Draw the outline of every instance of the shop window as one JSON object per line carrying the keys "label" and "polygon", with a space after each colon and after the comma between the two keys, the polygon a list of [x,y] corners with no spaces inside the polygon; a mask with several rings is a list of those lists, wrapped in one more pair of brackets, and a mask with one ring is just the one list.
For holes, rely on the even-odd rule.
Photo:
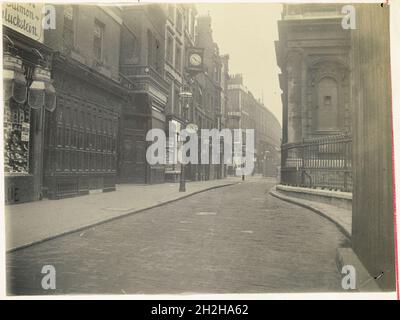
{"label": "shop window", "polygon": [[29,173],[29,151],[30,129],[30,107],[26,104],[19,104],[12,99],[5,102],[4,111],[4,141],[5,145],[4,154],[4,170],[8,173]]}

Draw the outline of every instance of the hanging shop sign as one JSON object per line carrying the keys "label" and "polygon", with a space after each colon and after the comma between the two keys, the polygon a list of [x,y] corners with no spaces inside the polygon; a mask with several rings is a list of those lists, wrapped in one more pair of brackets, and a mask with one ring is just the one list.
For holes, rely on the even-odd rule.
{"label": "hanging shop sign", "polygon": [[44,14],[42,12],[44,4],[34,3],[4,3],[2,6],[2,17],[3,25],[8,27],[34,40],[39,42],[43,42],[43,28],[42,23]]}

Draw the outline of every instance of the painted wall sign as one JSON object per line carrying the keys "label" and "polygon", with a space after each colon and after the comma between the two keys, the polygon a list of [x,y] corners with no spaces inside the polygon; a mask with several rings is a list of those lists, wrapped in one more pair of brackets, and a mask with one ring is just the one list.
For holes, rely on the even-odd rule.
{"label": "painted wall sign", "polygon": [[44,16],[42,12],[43,4],[33,3],[2,3],[2,20],[4,25],[30,38],[39,42],[43,42],[43,32],[42,21]]}

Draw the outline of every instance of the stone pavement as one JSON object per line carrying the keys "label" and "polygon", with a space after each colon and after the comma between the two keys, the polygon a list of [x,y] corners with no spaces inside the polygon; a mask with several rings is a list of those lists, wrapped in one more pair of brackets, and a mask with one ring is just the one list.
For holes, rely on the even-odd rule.
{"label": "stone pavement", "polygon": [[179,183],[168,183],[153,185],[119,184],[115,192],[93,194],[79,197],[56,200],[44,200],[35,202],[11,205],[5,207],[6,238],[6,250],[10,251],[81,229],[129,214],[151,208],[207,190],[241,182],[241,177],[229,177],[225,179],[194,182],[186,182],[186,193],[179,193]]}
{"label": "stone pavement", "polygon": [[352,221],[352,211],[348,210],[331,205],[319,202],[302,199],[288,196],[276,190],[276,187],[273,187],[270,191],[271,195],[282,200],[298,205],[311,210],[320,215],[330,220],[337,225],[340,230],[345,234],[347,238],[351,239]]}

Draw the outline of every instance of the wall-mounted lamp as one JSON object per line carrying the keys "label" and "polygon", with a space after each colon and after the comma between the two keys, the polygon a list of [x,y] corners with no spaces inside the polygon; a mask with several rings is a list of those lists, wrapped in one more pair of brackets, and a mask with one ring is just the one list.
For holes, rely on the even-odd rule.
{"label": "wall-mounted lamp", "polygon": [[5,101],[12,98],[18,103],[23,103],[26,101],[27,91],[27,82],[25,76],[23,72],[22,64],[22,60],[18,56],[14,56],[5,51],[3,59],[3,74],[4,96]]}
{"label": "wall-mounted lamp", "polygon": [[37,65],[35,68],[34,72],[31,86],[29,88],[28,99],[28,103],[31,108],[35,109],[39,109],[44,106],[47,111],[53,112],[56,107],[56,93],[55,89],[52,84],[52,81],[50,77],[50,69]]}

